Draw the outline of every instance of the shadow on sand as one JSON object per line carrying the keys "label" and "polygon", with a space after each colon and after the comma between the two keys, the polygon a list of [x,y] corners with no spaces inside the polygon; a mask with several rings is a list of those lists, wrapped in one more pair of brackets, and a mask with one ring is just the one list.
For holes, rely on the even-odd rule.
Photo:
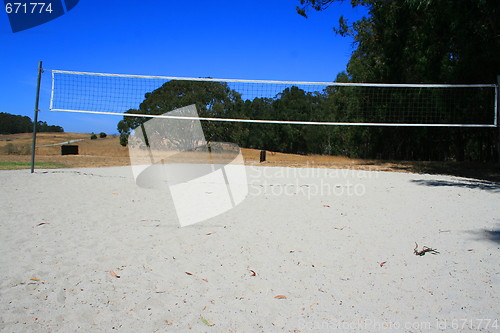
{"label": "shadow on sand", "polygon": [[477,240],[485,240],[496,243],[496,244],[500,244],[500,224],[497,224],[495,228],[491,229],[492,230],[481,228],[483,229],[469,231],[468,233],[472,234]]}
{"label": "shadow on sand", "polygon": [[403,172],[411,172],[423,174],[448,175],[474,179],[482,181],[496,182],[500,184],[500,165],[492,163],[466,162],[441,162],[403,161],[399,162],[395,161],[394,162],[386,161],[388,163],[393,163],[390,169]]}
{"label": "shadow on sand", "polygon": [[492,192],[496,193],[500,193],[500,183],[478,180],[468,179],[466,180],[451,181],[445,180],[412,180],[413,183],[424,186],[439,187],[456,187],[472,189],[478,189]]}

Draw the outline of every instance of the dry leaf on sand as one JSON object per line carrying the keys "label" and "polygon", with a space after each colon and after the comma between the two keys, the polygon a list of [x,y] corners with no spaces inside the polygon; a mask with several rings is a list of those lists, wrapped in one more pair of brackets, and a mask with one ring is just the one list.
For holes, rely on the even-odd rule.
{"label": "dry leaf on sand", "polygon": [[111,276],[118,278],[120,278],[120,276],[116,274],[113,270],[110,270],[109,273]]}

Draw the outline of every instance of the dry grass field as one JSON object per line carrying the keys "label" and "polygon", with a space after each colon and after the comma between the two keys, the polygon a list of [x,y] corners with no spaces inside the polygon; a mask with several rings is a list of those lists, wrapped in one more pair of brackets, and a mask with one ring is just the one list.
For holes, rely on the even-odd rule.
{"label": "dry grass field", "polygon": [[[129,162],[128,153],[128,149],[119,144],[118,137],[110,136],[102,139],[90,140],[90,134],[72,133],[39,133],[37,136],[36,163],[49,163],[55,166],[66,168],[87,167],[98,167],[127,165]],[[32,137],[31,133],[21,133],[23,134],[4,135],[0,135],[0,162],[29,162],[31,158],[31,143]],[[78,139],[85,139],[82,141],[74,143],[79,146],[79,155],[71,155],[61,156],[61,145],[50,146],[45,145],[56,144]],[[24,163],[21,167],[25,167]]]}
{"label": "dry grass field", "polygon": [[[477,163],[432,162],[387,161],[355,159],[339,156],[307,155],[309,156],[267,152],[267,161],[259,163],[259,150],[242,148],[245,163],[269,166],[345,168],[352,169],[405,172],[447,174],[494,181],[500,181],[500,167],[496,165],[488,165]],[[110,135],[105,138],[90,139],[91,134],[73,133],[39,133],[37,137],[36,160],[37,168],[69,168],[123,166],[130,165],[129,150],[119,144],[119,137]],[[8,135],[0,135],[0,169],[12,169],[29,168],[31,153],[31,145],[32,135],[27,133]],[[61,155],[61,145],[47,146],[80,139],[84,140],[75,143],[79,148],[79,155]]]}

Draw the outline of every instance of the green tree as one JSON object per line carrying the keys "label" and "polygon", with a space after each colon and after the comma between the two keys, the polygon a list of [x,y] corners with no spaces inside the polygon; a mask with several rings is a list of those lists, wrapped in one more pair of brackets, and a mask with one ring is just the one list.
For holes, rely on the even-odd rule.
{"label": "green tree", "polygon": [[[357,82],[369,82],[373,81],[419,83],[495,83],[500,61],[497,56],[500,49],[500,25],[498,19],[500,12],[500,2],[492,0],[471,1],[467,0],[446,0],[440,1],[418,0],[384,1],[370,0],[351,0],[352,7],[365,6],[368,10],[368,16],[350,24],[342,15],[335,30],[340,35],[353,37],[356,45],[347,69],[350,77]],[[341,0],[300,0],[300,6],[296,7],[299,14],[306,16],[309,9],[322,10]]]}
{"label": "green tree", "polygon": [[[54,125],[49,125],[44,121],[39,121],[37,124],[37,131],[40,132],[64,132],[64,130],[62,127]],[[32,131],[31,129],[30,133]]]}
{"label": "green tree", "polygon": [[[472,1],[468,0],[446,0],[440,1],[418,0],[384,1],[368,0],[351,0],[352,7],[365,6],[368,10],[368,16],[351,23],[342,16],[334,30],[342,36],[351,36],[354,40],[355,48],[346,69],[345,75],[350,82],[416,83],[496,83],[500,67],[500,25],[498,19],[500,12],[500,2],[491,0]],[[495,158],[494,146],[498,135],[496,129],[476,130],[467,129],[391,128],[379,128],[361,129],[351,128],[346,131],[359,136],[357,145],[366,147],[357,151],[367,157],[373,157],[425,159],[475,159],[490,160]],[[300,0],[297,12],[306,17],[309,10],[323,10],[342,0]],[[465,117],[475,111],[484,108],[474,99],[462,97],[454,103],[461,105],[459,112]],[[354,146],[347,146],[349,151],[356,150]]]}
{"label": "green tree", "polygon": [[7,113],[0,113],[0,134],[8,134],[23,133],[32,132],[33,128],[33,124],[30,118],[25,116],[14,115]]}
{"label": "green tree", "polygon": [[[33,123],[30,118],[26,116],[14,115],[7,113],[0,113],[0,134],[29,133],[33,131]],[[64,132],[64,130],[61,126],[49,125],[44,121],[39,121],[37,124],[37,131],[42,132]]]}
{"label": "green tree", "polygon": [[[145,94],[145,99],[140,105],[138,109],[130,109],[125,113],[133,114],[160,115],[176,109],[190,105],[195,104],[200,117],[219,118],[226,117],[231,114],[238,113],[235,109],[236,105],[241,105],[241,95],[232,89],[225,83],[206,81],[195,81],[171,80],[152,92]],[[209,121],[202,121],[202,125],[207,141],[227,141],[230,137],[227,124],[219,122]],[[131,130],[139,126],[149,119],[145,117],[136,117],[126,116],[118,124],[118,130],[122,137],[129,135]],[[125,143],[125,139],[121,139],[122,144]]]}

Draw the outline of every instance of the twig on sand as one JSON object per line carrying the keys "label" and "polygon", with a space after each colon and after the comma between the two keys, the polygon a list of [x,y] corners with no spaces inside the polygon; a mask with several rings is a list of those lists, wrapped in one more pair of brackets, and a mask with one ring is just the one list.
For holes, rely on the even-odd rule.
{"label": "twig on sand", "polygon": [[428,252],[434,255],[439,253],[436,249],[428,248],[430,247],[424,246],[423,245],[422,250],[418,251],[418,244],[416,243],[415,242],[416,246],[414,250],[414,254],[418,256],[422,256],[426,253]]}
{"label": "twig on sand", "polygon": [[216,325],[206,319],[201,315],[200,314],[200,318],[203,323],[208,326],[213,326]]}

